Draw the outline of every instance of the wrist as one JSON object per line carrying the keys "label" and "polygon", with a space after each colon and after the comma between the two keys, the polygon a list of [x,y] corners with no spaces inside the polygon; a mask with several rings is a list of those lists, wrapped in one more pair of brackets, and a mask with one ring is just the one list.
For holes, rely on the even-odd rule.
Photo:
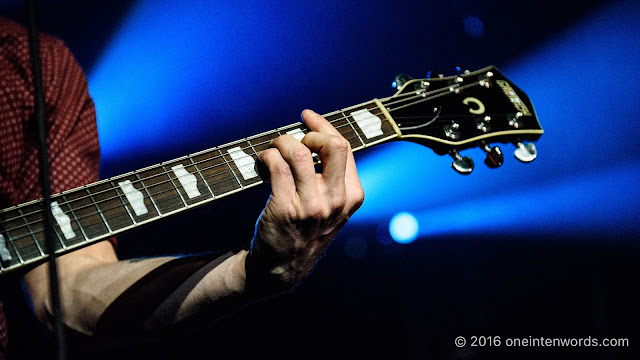
{"label": "wrist", "polygon": [[251,294],[259,296],[271,295],[277,293],[287,291],[299,281],[289,261],[280,256],[275,251],[271,251],[270,247],[254,239],[251,248],[247,253],[244,265],[246,280],[246,291]]}

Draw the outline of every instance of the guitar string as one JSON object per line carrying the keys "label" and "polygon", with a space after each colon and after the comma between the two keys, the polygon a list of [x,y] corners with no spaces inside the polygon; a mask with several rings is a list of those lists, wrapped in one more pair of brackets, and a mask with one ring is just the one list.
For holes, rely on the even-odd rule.
{"label": "guitar string", "polygon": [[[122,199],[122,195],[118,194],[117,196],[111,198],[103,199],[97,202],[91,203],[83,207],[89,207],[96,206],[99,212],[102,211],[103,213],[110,210],[121,207],[121,205],[116,206],[118,207],[100,210],[97,205],[99,203],[117,199],[121,201],[126,205]],[[168,199],[171,200],[178,198],[182,198],[184,201],[184,197],[174,187],[167,190],[161,191],[152,195],[158,195],[165,192],[170,191],[177,191],[177,196],[173,196],[175,197]],[[151,192],[148,190],[155,186],[159,185],[163,183],[174,182],[170,177],[169,180],[166,180],[163,182],[155,184],[149,187],[144,187],[151,197]],[[89,214],[82,217],[78,217],[74,215],[76,222],[79,222],[79,220],[90,216],[94,216],[99,213],[95,213],[93,214]],[[227,173],[232,173],[231,169],[227,170],[226,169],[222,172],[220,172],[209,177],[218,176]],[[39,219],[30,223],[28,222],[18,227],[18,228],[26,226],[27,228],[31,225],[39,222]],[[423,94],[418,93],[419,95],[413,97],[416,98],[423,97],[416,102],[417,103],[425,101],[430,99],[426,99],[421,95]],[[67,205],[71,202],[81,200],[82,198],[74,199],[62,203],[63,205]],[[210,184],[207,182],[210,186],[214,186],[224,181],[232,180],[233,178],[229,177],[229,179],[222,180],[217,183]],[[342,117],[344,118],[335,119],[330,122],[335,122],[347,119],[347,117]],[[231,162],[224,162],[226,163],[214,165],[214,167],[227,165]],[[205,169],[199,171],[202,178],[206,181],[207,177],[203,176],[201,172],[207,170]],[[157,176],[161,176],[170,172],[164,172],[166,173],[155,174],[151,177]],[[212,158],[201,161],[202,162],[210,161],[216,159]],[[112,189],[107,189],[103,191],[116,191],[118,190]],[[19,218],[24,218],[30,214],[17,217]],[[85,198],[97,195],[96,194],[92,194],[85,197]],[[6,231],[15,231],[17,228],[14,228]],[[42,210],[32,213],[33,214],[42,212]],[[390,102],[391,103],[399,103],[398,101]],[[354,133],[356,131],[351,130],[350,133]],[[251,155],[257,155],[254,151]],[[303,132],[309,130],[307,129],[303,129]],[[353,135],[349,140],[355,138]],[[398,109],[390,109],[390,111],[396,110]],[[136,220],[131,219],[132,223]],[[351,125],[347,123],[347,124],[341,126]],[[20,237],[19,237],[14,240],[18,240]],[[298,126],[295,123],[294,126]],[[123,194],[126,196],[126,192]],[[101,224],[104,221],[100,221]],[[87,227],[91,225],[85,225]],[[29,233],[33,233],[30,230]],[[24,236],[30,236],[28,234]],[[77,211],[80,209],[75,209]],[[221,156],[217,156],[219,157],[215,157],[218,158]],[[446,92],[447,94],[450,92]],[[70,210],[74,211],[74,209]],[[472,85],[467,85],[470,86]],[[446,93],[441,93],[444,94]],[[430,97],[433,98],[435,97]],[[259,145],[254,145],[257,146]],[[186,165],[189,166],[191,165]],[[197,184],[197,179],[196,182]],[[168,200],[163,200],[166,201]],[[13,218],[16,219],[18,218]]]}
{"label": "guitar string", "polygon": [[[187,166],[197,165],[209,161],[213,161],[225,156],[220,150],[220,146],[203,151],[217,151],[222,154],[210,158],[206,158],[198,162],[194,162]],[[155,177],[170,174],[173,172],[164,170],[163,172],[155,174],[146,178],[141,178],[130,182],[133,184],[140,183]],[[252,148],[259,147],[270,142],[271,140],[262,142],[257,144],[251,144],[249,140],[240,139],[237,142],[245,141],[249,143],[249,146],[239,149],[243,151]],[[347,123],[334,128],[338,129],[345,126],[350,126],[353,124],[348,121],[349,116],[348,115],[331,120],[330,123],[334,123],[345,120]],[[115,186],[83,197],[71,200],[75,201],[99,195],[104,192],[110,191],[115,189]],[[399,97],[407,95],[411,95],[415,98],[423,97],[424,92],[416,95],[414,91],[410,93],[401,95],[388,100],[395,100]],[[6,219],[5,222],[11,221],[19,218],[37,213],[42,212],[42,208],[38,210],[15,218]],[[284,129],[289,128],[295,128],[305,124],[299,123],[288,125],[283,127]],[[387,105],[391,105],[414,99],[410,98],[397,101],[390,101]],[[430,94],[448,91],[448,88],[441,88],[426,94]],[[282,131],[280,130],[272,130],[265,133],[263,136],[268,136]],[[67,205],[70,201],[67,201],[58,203],[59,206]],[[164,163],[153,167],[148,170],[165,166]],[[224,162],[214,166],[223,166],[231,162]],[[358,135],[349,138],[346,140],[352,140],[358,138]],[[105,201],[117,198],[116,196],[110,199],[102,199]],[[254,152],[250,152],[249,156],[257,154]],[[383,115],[383,113],[381,112],[372,115]],[[304,128],[300,131],[308,131],[308,128]],[[200,171],[208,170],[206,169],[201,169]],[[167,180],[164,182],[168,182],[172,180]],[[135,171],[134,172],[139,173],[139,171]],[[374,111],[379,109],[375,108]],[[354,131],[348,131],[353,133]]]}
{"label": "guitar string", "polygon": [[[118,194],[117,196],[110,198],[101,200],[92,204],[89,204],[84,207],[96,206],[96,209],[98,209],[98,212],[84,216],[79,218],[74,214],[77,224],[80,219],[83,219],[90,216],[94,216],[100,213],[101,210],[97,207],[97,203],[118,199],[123,202],[122,195]],[[172,200],[178,198],[184,198],[178,191],[175,187],[153,194],[158,195],[164,192],[171,191],[176,191],[177,195],[169,199]],[[223,171],[208,177],[218,176],[225,173],[232,173],[231,169],[227,170],[226,169]],[[23,227],[27,227],[32,224],[38,223],[40,221],[35,221],[33,222],[24,224],[18,227],[18,228]],[[217,183],[209,184],[214,186],[224,181],[234,180],[230,176],[229,178],[221,181]],[[121,204],[116,207],[102,210],[103,213],[112,209],[121,208]],[[430,99],[422,98],[414,103],[424,102]],[[343,117],[343,118],[332,120],[332,122],[336,122],[342,120],[344,120],[348,117]],[[64,203],[67,204],[71,202],[81,200],[80,199],[73,199]],[[202,175],[202,170],[200,175],[206,183],[207,177]],[[148,188],[146,188],[150,195],[152,194],[148,191],[151,187],[159,185],[160,184],[155,184]],[[24,235],[26,236],[34,235],[30,230],[28,234]],[[208,159],[201,162],[210,161],[216,158],[211,158],[213,159]],[[413,96],[416,98],[423,97],[422,94],[418,96]],[[15,231],[17,228],[14,228],[6,231]],[[114,189],[108,189],[104,191],[112,191],[110,190],[117,191]],[[164,181],[165,183],[173,180],[171,179]],[[89,225],[85,225],[85,227],[88,227],[95,224],[91,224]],[[224,166],[224,162],[223,164],[218,164],[213,167],[221,165]],[[154,176],[159,176],[164,174],[155,174]],[[23,218],[28,215],[24,215],[18,218]],[[89,197],[95,195],[94,193],[90,195],[86,197]],[[356,131],[351,130],[350,133],[354,133]],[[41,213],[42,211],[41,209],[36,213]],[[303,129],[303,132],[309,130],[307,129]],[[20,237],[13,239],[17,241]],[[356,138],[353,135],[350,139]],[[132,225],[134,220],[131,217]],[[396,110],[398,109],[390,109],[390,111]],[[254,151],[252,155],[257,155]],[[97,222],[102,224],[104,221]],[[227,165],[231,162],[226,162]],[[393,103],[398,103],[397,101]],[[165,174],[170,172],[165,172]],[[345,126],[350,124],[346,124]],[[75,209],[71,209],[72,211]],[[80,209],[76,209],[76,211]],[[190,166],[192,165],[187,165]],[[197,179],[196,182],[197,184]],[[125,194],[126,197],[126,193]]]}
{"label": "guitar string", "polygon": [[[417,93],[417,96],[412,93],[413,97],[400,101],[388,101],[387,106],[390,105],[400,103],[403,101],[417,99],[419,100],[409,104],[405,104],[394,109],[388,109],[387,111],[391,112],[415,104],[430,100],[434,98],[449,94],[456,93],[448,88],[442,88],[430,93],[439,92],[439,94],[433,96],[427,97],[424,96],[425,93]],[[122,205],[112,208],[100,210],[97,205],[109,201],[119,199],[123,202],[122,195],[118,194],[119,195],[106,199],[101,199],[100,201],[89,204],[83,207],[89,207],[95,206],[98,211],[97,212],[80,217],[74,216],[74,217],[79,226],[79,220],[92,216],[98,215],[102,210],[102,213],[115,209],[119,209]],[[206,179],[228,173],[233,173],[230,168],[207,177],[206,177],[201,173],[208,169],[199,170],[201,178],[206,181]],[[176,188],[171,188],[154,194],[156,196],[165,192],[171,191],[175,191],[177,195],[163,201],[173,200],[179,198],[184,198]],[[20,228],[39,223],[42,220],[37,220],[32,222],[28,222],[12,229],[7,229],[4,231],[15,231]],[[84,197],[65,201],[58,205],[67,205],[72,202],[78,201],[82,199],[97,195],[97,194],[91,194]],[[30,215],[42,213],[41,208],[40,210],[4,221],[6,222],[22,218],[25,218]],[[24,237],[34,237],[34,241],[36,239],[35,235],[37,232],[28,231],[30,232],[21,237],[14,238],[13,240],[17,241]],[[209,161],[213,161],[218,158],[222,157],[225,155],[220,155],[213,158],[206,159],[186,166],[186,167]],[[166,171],[163,173],[155,174],[150,177],[144,179],[136,180],[136,182],[141,182],[150,178],[169,174],[172,172]],[[154,184],[149,187],[145,187],[150,196],[151,195],[150,188],[173,181],[170,179],[160,183]],[[331,120],[330,123],[334,123],[344,120],[348,121],[348,116],[344,116],[344,117]],[[229,179],[222,180],[216,183],[209,184],[211,187],[225,181],[234,180],[230,176]],[[225,161],[221,163],[207,169],[219,166],[229,165],[231,162]],[[359,136],[356,131],[350,129],[349,133],[355,133],[356,136],[352,136],[348,140],[354,139]],[[280,131],[278,130],[274,130],[266,133],[264,137]],[[254,145],[250,144],[251,146],[244,148],[257,147],[268,142],[266,142]],[[103,192],[110,191],[117,191],[116,188],[112,188],[101,191]],[[87,227],[97,224],[101,224],[105,221],[100,221],[93,224],[85,225]],[[283,127],[283,128],[300,126],[296,124],[291,124],[293,125]],[[469,84],[464,86],[465,87],[473,86],[478,84]],[[71,211],[79,211],[82,207],[77,209],[71,209]],[[250,155],[257,155],[257,152],[251,152]],[[352,124],[348,123],[340,126],[347,126]],[[302,128],[303,133],[309,130]],[[374,115],[381,115],[384,113],[381,112]],[[133,224],[134,220],[128,218]],[[389,99],[391,100],[395,100],[397,97]],[[462,86],[458,86],[455,88],[461,88]],[[126,192],[122,194],[126,196]],[[197,183],[197,178],[195,182]]]}

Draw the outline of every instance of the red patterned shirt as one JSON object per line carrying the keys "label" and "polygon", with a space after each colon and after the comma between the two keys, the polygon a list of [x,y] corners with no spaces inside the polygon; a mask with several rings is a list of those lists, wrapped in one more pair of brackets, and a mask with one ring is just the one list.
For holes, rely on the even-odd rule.
{"label": "red patterned shirt", "polygon": [[[99,162],[99,146],[94,106],[88,93],[86,77],[66,46],[59,39],[41,34],[40,41],[46,109],[52,193],[56,193],[97,181]],[[0,209],[41,197],[41,188],[39,184],[38,149],[34,111],[33,83],[28,44],[28,34],[25,28],[12,21],[0,17]],[[7,332],[4,313],[0,302],[0,360],[6,358]]]}

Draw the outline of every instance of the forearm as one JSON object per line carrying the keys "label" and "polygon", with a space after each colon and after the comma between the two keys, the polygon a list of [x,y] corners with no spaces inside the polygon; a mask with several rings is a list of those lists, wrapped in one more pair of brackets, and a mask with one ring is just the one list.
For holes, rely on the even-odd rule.
{"label": "forearm", "polygon": [[[214,259],[165,257],[122,261],[100,261],[86,254],[72,254],[72,259],[63,257],[59,260],[61,276],[60,289],[65,324],[75,331],[90,336],[98,334],[109,336],[110,332],[125,329],[134,331],[151,330],[176,324],[208,308],[215,307],[217,300],[242,293],[244,289],[244,259],[246,251],[231,256]],[[50,325],[51,311],[46,284],[46,268],[42,267],[33,271],[24,278],[31,297],[35,313],[45,324]]]}

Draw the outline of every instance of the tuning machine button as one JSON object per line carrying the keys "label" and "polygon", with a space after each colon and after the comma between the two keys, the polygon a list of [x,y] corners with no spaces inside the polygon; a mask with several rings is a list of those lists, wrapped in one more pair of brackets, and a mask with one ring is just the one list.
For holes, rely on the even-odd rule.
{"label": "tuning machine button", "polygon": [[453,169],[460,174],[464,175],[468,175],[473,171],[474,167],[474,163],[472,159],[468,156],[462,157],[457,150],[451,150],[449,153],[454,160],[452,164]]}
{"label": "tuning machine button", "polygon": [[515,144],[517,148],[514,152],[514,156],[519,160],[523,162],[530,162],[536,159],[537,155],[537,149],[533,143],[529,143],[525,144],[519,141]]}
{"label": "tuning machine button", "polygon": [[413,78],[408,75],[404,74],[398,74],[394,79],[394,81],[392,83],[393,88],[398,89],[402,88],[402,86]]}
{"label": "tuning machine button", "polygon": [[493,168],[497,168],[503,165],[504,159],[503,153],[501,149],[497,146],[492,147],[488,144],[483,141],[481,142],[482,148],[486,154],[485,163],[488,167]]}

